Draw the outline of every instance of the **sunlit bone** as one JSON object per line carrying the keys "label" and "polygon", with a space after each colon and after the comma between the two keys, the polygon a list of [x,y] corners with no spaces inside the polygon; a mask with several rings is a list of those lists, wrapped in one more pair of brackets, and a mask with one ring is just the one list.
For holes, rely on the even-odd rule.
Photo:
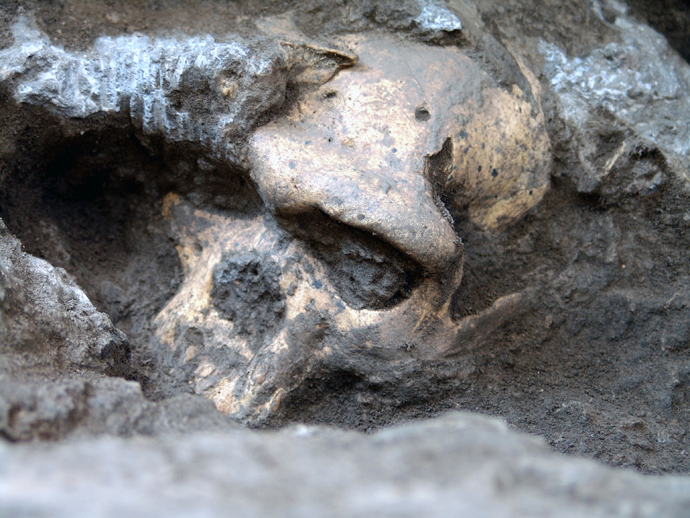
{"label": "sunlit bone", "polygon": [[[459,380],[466,374],[458,357],[479,346],[502,324],[528,308],[529,293],[516,293],[499,299],[485,312],[454,322],[448,306],[462,279],[462,245],[450,215],[466,216],[485,231],[500,232],[535,206],[548,187],[549,150],[536,81],[515,57],[527,80],[504,86],[460,49],[428,46],[373,34],[354,36],[339,42],[359,54],[359,64],[353,55],[304,41],[264,40],[249,44],[246,63],[234,43],[218,43],[207,37],[185,41],[124,37],[116,43],[106,38],[82,56],[51,45],[47,38],[24,20],[15,27],[15,45],[0,52],[1,80],[12,87],[17,101],[38,104],[69,118],[124,111],[125,105],[104,103],[103,91],[127,92],[132,123],[144,134],[156,133],[171,141],[196,140],[212,159],[248,166],[268,211],[251,217],[198,207],[173,192],[164,199],[163,216],[169,223],[186,274],[181,287],[153,322],[157,343],[169,374],[212,400],[220,410],[256,425],[286,411],[291,396],[344,371],[367,383],[391,387],[397,403],[423,395],[435,373],[428,362],[450,362],[445,370]],[[260,118],[281,105],[289,82],[306,86],[286,114],[252,133]],[[165,104],[201,80],[210,86],[201,112],[187,109],[184,96],[174,105]],[[129,73],[132,54],[164,66],[172,81],[158,85],[154,68],[141,65],[141,73]],[[158,118],[148,119],[132,108],[150,101]],[[318,247],[325,244],[333,253],[325,260]],[[368,297],[357,299],[358,281]],[[236,57],[225,61],[207,59],[217,55]],[[234,74],[244,78],[239,83],[228,80]]]}
{"label": "sunlit bone", "polygon": [[[239,230],[238,224],[190,209],[183,201],[171,198],[167,206],[172,221],[184,221],[183,256],[193,249],[192,242],[202,245],[198,257],[189,263],[188,282],[159,317],[161,336],[186,361],[197,366],[191,378],[198,390],[212,399],[221,410],[256,424],[283,410],[284,399],[310,378],[318,378],[342,368],[379,381],[403,379],[424,363],[475,347],[495,329],[525,308],[525,294],[514,294],[499,300],[486,312],[454,323],[447,306],[462,277],[462,245],[449,213],[465,211],[480,228],[498,232],[517,220],[539,201],[548,187],[549,147],[539,106],[537,83],[528,75],[533,92],[498,88],[474,61],[456,49],[436,48],[371,35],[351,37],[345,43],[361,57],[359,63],[303,97],[286,116],[259,129],[250,142],[251,173],[269,210],[301,238],[279,246],[281,230],[255,221],[256,231]],[[407,299],[379,310],[351,307],[328,275],[328,269],[302,240],[311,236],[298,227],[324,213],[343,229],[354,228],[384,242],[422,266],[422,279]],[[263,250],[267,261],[282,266],[280,286],[285,295],[284,320],[270,338],[233,332],[213,308],[213,275],[225,246],[241,254],[240,248]],[[202,329],[208,344],[225,344],[242,358],[227,370],[197,347],[180,340],[181,330]]]}

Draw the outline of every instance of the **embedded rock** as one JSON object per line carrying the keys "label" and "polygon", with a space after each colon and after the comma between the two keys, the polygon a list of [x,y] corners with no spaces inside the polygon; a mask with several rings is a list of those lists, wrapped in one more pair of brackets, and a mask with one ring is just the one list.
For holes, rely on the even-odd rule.
{"label": "embedded rock", "polygon": [[19,241],[12,236],[0,219],[0,371],[5,375],[18,369],[39,368],[47,365],[50,370],[67,369],[86,369],[95,373],[114,374],[123,374],[127,372],[130,352],[126,336],[114,327],[107,315],[98,311],[64,270],[23,252]]}
{"label": "embedded rock", "polygon": [[[97,113],[116,114],[122,112],[146,135],[162,134],[171,141],[201,143],[214,158],[242,164],[244,157],[243,141],[262,115],[283,105],[288,83],[302,80],[325,81],[342,66],[351,65],[357,58],[334,50],[299,44],[284,44],[264,37],[249,41],[239,37],[220,42],[211,37],[153,39],[140,35],[99,38],[89,52],[76,54],[53,44],[28,16],[20,16],[13,28],[14,45],[0,51],[0,83],[12,82],[16,102],[45,106],[62,117],[82,119]],[[303,68],[320,71],[320,75],[313,74],[308,78],[299,78]]]}
{"label": "embedded rock", "polygon": [[[648,195],[658,190],[666,181],[670,173],[687,182],[690,174],[690,128],[686,122],[690,117],[690,67],[670,46],[663,36],[648,26],[637,22],[627,14],[628,8],[616,2],[605,2],[595,6],[595,12],[619,38],[583,57],[570,57],[555,44],[542,41],[538,47],[545,60],[544,72],[556,96],[558,111],[565,124],[563,140],[568,140],[578,163],[570,173],[580,192],[599,194],[615,203],[636,195]],[[608,8],[613,19],[605,20],[601,5]]]}
{"label": "embedded rock", "polygon": [[160,402],[152,402],[144,397],[139,383],[116,378],[73,376],[68,379],[48,379],[44,377],[43,381],[15,379],[6,375],[0,381],[0,437],[12,442],[37,441],[55,441],[67,438],[74,439],[105,435],[129,437],[141,435],[145,436],[196,431],[225,431],[238,426],[217,410],[206,398],[186,394],[175,396]]}
{"label": "embedded rock", "polygon": [[540,440],[511,431],[499,420],[463,413],[454,413],[435,420],[385,430],[372,435],[338,431],[331,428],[298,426],[275,432],[255,432],[240,430],[224,433],[130,439],[109,438],[52,445],[0,446],[0,514],[42,517],[108,516],[230,516],[237,517],[272,516],[331,517],[352,516],[412,517],[421,516],[529,517],[682,518],[690,513],[690,480],[677,477],[646,477],[630,472],[616,471],[587,460],[571,458],[550,452]]}

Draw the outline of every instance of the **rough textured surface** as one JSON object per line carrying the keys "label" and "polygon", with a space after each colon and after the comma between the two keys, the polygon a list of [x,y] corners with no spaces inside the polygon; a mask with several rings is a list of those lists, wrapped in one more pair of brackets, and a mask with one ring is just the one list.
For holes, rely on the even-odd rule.
{"label": "rough textured surface", "polygon": [[[234,40],[260,53],[268,47],[294,57],[290,68],[277,75],[275,103],[257,119],[250,113],[242,137],[221,142],[244,150],[254,131],[288,131],[290,119],[317,122],[329,105],[335,128],[352,128],[336,116],[347,113],[332,85],[344,88],[372,62],[378,70],[396,69],[396,49],[418,55],[465,56],[481,86],[505,104],[478,95],[479,117],[450,133],[428,131],[453,118],[444,96],[407,104],[374,96],[376,123],[408,117],[415,138],[434,134],[434,146],[409,148],[412,167],[364,177],[395,186],[396,179],[416,179],[412,200],[426,197],[437,221],[463,241],[462,278],[434,271],[435,258],[452,256],[453,273],[461,271],[449,244],[427,251],[423,234],[417,241],[386,235],[410,209],[404,196],[377,220],[350,198],[346,209],[338,213],[335,199],[310,195],[312,184],[296,173],[288,194],[311,210],[296,216],[275,209],[259,174],[260,163],[223,158],[194,136],[179,139],[160,124],[147,131],[127,105],[77,118],[64,117],[50,97],[17,103],[17,88],[34,82],[30,59],[24,74],[7,76],[0,90],[0,215],[30,253],[66,270],[131,343],[128,381],[102,376],[110,367],[87,353],[84,368],[44,347],[28,354],[2,356],[7,366],[0,380],[0,427],[11,441],[73,440],[51,466],[70,466],[75,447],[104,459],[103,472],[123,461],[134,474],[148,472],[118,439],[81,443],[84,435],[153,435],[172,430],[227,430],[231,421],[200,398],[209,398],[224,412],[259,426],[307,422],[370,430],[459,408],[502,416],[514,427],[543,436],[552,448],[649,473],[687,473],[690,468],[690,327],[687,163],[682,118],[687,108],[687,66],[644,20],[653,10],[657,28],[681,13],[636,5],[629,13],[619,2],[519,0],[433,3],[398,1],[207,2],[66,0],[52,3],[8,0],[0,5],[0,46],[5,57],[19,48],[12,32],[21,16],[34,17],[47,52],[87,63],[97,61],[99,41],[122,41],[122,51],[139,44],[143,56],[168,41],[173,62],[187,42],[205,42],[215,50]],[[677,509],[656,507],[687,491],[684,479],[658,480],[592,469],[613,481],[587,486],[593,471],[579,471],[580,460],[559,460],[571,478],[559,510],[586,509],[580,514],[671,514]],[[551,142],[552,174],[541,202],[522,204],[504,227],[472,206],[492,207],[491,196],[524,192],[526,183],[511,191],[510,179],[546,179],[546,173],[503,175],[510,166],[484,168],[502,153],[482,140],[459,144],[480,134],[514,147],[508,158],[535,157],[528,138],[511,139],[511,130],[530,126]],[[524,505],[533,515],[562,471],[531,480],[533,469],[519,472],[515,487],[500,478],[485,492],[475,501],[500,500],[506,486],[531,499]],[[464,483],[457,479],[401,478],[397,482],[433,495],[438,503]],[[199,76],[213,85],[203,102],[232,110],[221,90],[223,72],[210,68]],[[316,162],[346,167],[367,155],[346,137],[335,142],[349,161],[331,161],[326,149]],[[135,439],[140,456],[183,448],[184,439]],[[433,91],[439,74],[410,72],[399,66],[406,88]],[[349,463],[346,443],[330,442],[327,454],[366,473],[371,450]],[[17,465],[38,466],[36,444],[8,447]],[[186,98],[170,92],[174,113],[190,113],[218,128],[198,104],[183,106]],[[485,432],[488,445],[472,434],[467,450],[481,452],[514,440]],[[353,64],[342,44],[361,41],[360,62],[332,77],[333,65]],[[600,498],[599,487],[621,498],[601,512],[585,507]],[[457,178],[474,178],[488,198],[480,204]],[[327,166],[314,178],[339,187],[342,170]],[[209,467],[229,435],[188,439],[213,445]],[[303,142],[296,138],[275,161],[292,175],[289,153]],[[379,41],[378,50],[392,49],[390,61],[374,59],[365,42]],[[271,439],[250,435],[260,464]],[[202,482],[187,502],[216,498]],[[163,475],[158,495],[185,490]],[[417,451],[408,442],[389,450],[392,459]],[[141,99],[150,78],[143,77],[129,95]],[[435,455],[451,459],[456,436]],[[484,462],[465,465],[472,474],[496,465]],[[541,454],[531,449],[519,466],[539,461]],[[42,500],[66,503],[59,488]],[[386,504],[409,493],[396,487]],[[34,70],[53,70],[50,57]],[[467,83],[444,80],[450,91]],[[421,71],[434,65],[415,58]],[[124,448],[108,458],[113,443]],[[23,255],[28,264],[46,264]]]}
{"label": "rough textured surface", "polygon": [[[227,319],[232,320],[238,333],[242,333],[262,335],[270,331],[280,323],[284,314],[285,305],[279,282],[280,268],[268,258],[263,258],[255,253],[238,257],[231,255],[224,257],[216,267],[213,276],[212,303]],[[237,308],[249,307],[252,311],[238,315]]]}
{"label": "rough textured surface", "polygon": [[51,380],[44,376],[42,382],[18,380],[4,374],[0,384],[0,436],[11,442],[30,441],[53,441],[71,437],[83,437],[105,435],[129,437],[133,435],[153,435],[173,432],[210,431],[221,431],[234,428],[238,425],[216,410],[211,402],[198,396],[179,395],[156,404],[145,398],[138,383],[117,378],[105,379],[74,375],[66,379]]}
{"label": "rough textured surface", "polygon": [[439,517],[462,516],[485,517],[655,517],[682,518],[690,513],[690,479],[645,477],[629,472],[617,472],[588,461],[569,458],[550,452],[541,441],[509,431],[502,422],[484,417],[459,413],[423,423],[385,430],[369,436],[326,428],[298,426],[280,432],[256,433],[241,430],[224,434],[199,434],[124,441],[110,438],[57,445],[0,447],[0,513],[21,516],[236,516],[328,516]]}
{"label": "rough textured surface", "polygon": [[[133,122],[145,134],[161,134],[173,141],[199,142],[207,148],[211,156],[232,162],[241,162],[245,156],[241,142],[263,114],[282,106],[292,69],[300,70],[313,54],[319,55],[324,81],[344,63],[351,64],[352,57],[337,52],[311,47],[301,54],[302,45],[286,45],[284,51],[279,42],[265,39],[246,41],[236,37],[227,42],[216,42],[211,36],[181,39],[151,39],[145,36],[123,36],[116,38],[99,38],[88,53],[72,53],[53,45],[28,16],[20,16],[13,27],[14,45],[0,52],[0,82],[13,81],[15,100],[44,106],[66,118],[83,118],[97,113],[128,112]],[[299,81],[299,74],[292,73],[292,79]]]}
{"label": "rough textured surface", "polygon": [[112,434],[116,435],[149,434],[171,431],[227,429],[235,425],[204,399],[188,395],[174,397],[157,404],[145,399],[139,383],[109,376],[130,375],[130,346],[124,334],[115,328],[106,315],[96,310],[84,293],[64,271],[23,252],[19,241],[11,236],[0,219],[0,437],[10,441],[57,440],[72,435]]}
{"label": "rough textured surface", "polygon": [[43,364],[63,364],[65,370],[80,368],[111,375],[122,375],[127,371],[130,351],[126,336],[114,327],[107,315],[98,311],[65,271],[22,251],[20,242],[9,233],[1,219],[0,221],[0,371],[4,375],[16,369],[39,367]]}
{"label": "rough textured surface", "polygon": [[[668,159],[677,163],[676,173],[688,179],[688,160],[690,156],[690,128],[685,123],[690,117],[690,68],[668,45],[664,37],[647,26],[634,22],[624,15],[625,10],[621,6],[614,24],[621,36],[621,42],[612,42],[584,57],[569,57],[555,45],[543,42],[539,47],[546,60],[544,71],[557,96],[559,114],[567,125],[573,149],[585,170],[575,174],[576,185],[581,192],[597,192],[606,181],[606,177],[613,174],[632,176],[621,193],[605,192],[608,197],[647,195],[658,188],[664,180],[662,171],[639,163],[641,156],[657,147]],[[607,134],[602,143],[601,134]]]}

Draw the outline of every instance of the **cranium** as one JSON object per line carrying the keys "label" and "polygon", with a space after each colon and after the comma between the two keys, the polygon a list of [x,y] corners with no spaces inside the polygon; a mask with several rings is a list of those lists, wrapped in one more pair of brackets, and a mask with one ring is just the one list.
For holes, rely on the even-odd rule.
{"label": "cranium", "polygon": [[479,64],[457,48],[434,47],[400,41],[390,36],[358,35],[340,41],[359,55],[359,62],[301,97],[286,114],[258,129],[250,140],[251,175],[270,213],[240,220],[196,209],[173,193],[166,198],[164,212],[178,232],[180,255],[187,273],[185,283],[156,319],[159,339],[174,351],[175,367],[223,411],[255,423],[281,412],[287,395],[341,370],[372,383],[401,385],[425,364],[466,348],[491,326],[496,326],[519,305],[519,293],[499,300],[487,312],[453,322],[448,305],[462,278],[463,243],[454,230],[452,214],[464,213],[484,231],[500,232],[522,216],[541,199],[548,187],[549,145],[538,100],[539,85],[523,66],[530,92],[513,85],[501,88]]}
{"label": "cranium", "polygon": [[[463,244],[454,227],[453,215],[463,215],[487,232],[501,232],[537,204],[547,190],[550,151],[539,101],[539,83],[515,56],[520,81],[500,81],[485,70],[481,62],[457,47],[432,46],[372,33],[344,37],[337,43],[360,57],[305,42],[283,41],[258,45],[216,42],[211,38],[193,38],[184,42],[138,37],[100,40],[92,57],[82,58],[55,47],[29,23],[19,20],[15,46],[0,52],[1,81],[16,79],[18,101],[46,105],[67,119],[127,110],[142,134],[163,133],[170,141],[197,140],[213,162],[236,160],[248,168],[266,209],[246,215],[194,202],[176,191],[165,195],[161,212],[175,241],[185,277],[179,290],[154,319],[154,348],[158,347],[172,376],[213,400],[218,408],[250,423],[260,423],[283,412],[290,397],[343,372],[374,386],[390,386],[403,399],[413,392],[424,392],[433,372],[424,368],[472,347],[520,307],[521,294],[506,295],[485,312],[454,321],[448,308],[462,280]],[[289,77],[296,77],[303,86],[285,109],[243,139],[242,128],[255,128],[263,111],[280,106]],[[203,157],[197,161],[201,169],[214,167]],[[205,117],[205,124],[193,125],[193,117]],[[459,367],[450,361],[450,373]]]}

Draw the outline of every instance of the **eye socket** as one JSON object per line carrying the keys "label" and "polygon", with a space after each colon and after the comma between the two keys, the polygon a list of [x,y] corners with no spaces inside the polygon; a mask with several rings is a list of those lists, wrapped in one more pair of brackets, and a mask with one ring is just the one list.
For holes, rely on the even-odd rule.
{"label": "eye socket", "polygon": [[422,105],[418,106],[415,110],[415,117],[416,121],[425,122],[431,119],[431,114],[426,106]]}
{"label": "eye socket", "polygon": [[305,213],[277,215],[282,226],[303,240],[325,267],[328,278],[345,304],[354,309],[384,310],[392,307],[409,298],[422,279],[424,274],[422,267],[390,244],[369,232],[349,226],[331,217],[318,208]]}

